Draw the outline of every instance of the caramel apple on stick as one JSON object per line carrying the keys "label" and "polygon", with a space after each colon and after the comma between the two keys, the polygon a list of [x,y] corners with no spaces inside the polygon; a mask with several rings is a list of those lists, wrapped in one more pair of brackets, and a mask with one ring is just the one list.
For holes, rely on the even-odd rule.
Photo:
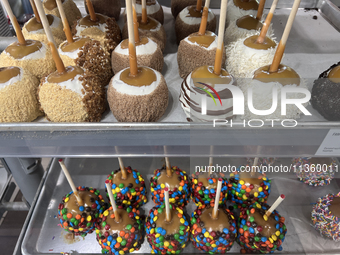
{"label": "caramel apple on stick", "polygon": [[[137,62],[138,66],[146,66],[161,72],[163,67],[164,61],[163,55],[161,49],[154,38],[150,38],[149,36],[139,36],[139,25],[138,18],[136,12],[136,0],[132,0],[133,12],[133,23],[135,39],[136,53]],[[114,73],[118,73],[120,71],[130,66],[129,59],[129,48],[128,50],[129,40],[125,39],[118,45],[112,53],[111,58],[112,69]]]}
{"label": "caramel apple on stick", "polygon": [[36,0],[35,3],[38,11],[46,34],[49,42],[48,45],[50,46],[53,58],[57,67],[57,71],[50,74],[42,81],[39,91],[39,99],[41,106],[49,120],[56,122],[73,122],[98,121],[101,119],[101,115],[105,110],[105,102],[103,98],[105,94],[104,90],[99,81],[95,79],[89,79],[86,70],[77,66],[69,66],[65,68],[55,44],[47,18],[45,14],[40,0]]}
{"label": "caramel apple on stick", "polygon": [[51,52],[47,46],[42,42],[36,40],[30,39],[25,39],[25,36],[22,31],[16,18],[13,13],[7,0],[2,0],[3,4],[9,16],[15,30],[17,37],[18,41],[11,44],[1,53],[0,57],[0,61],[2,66],[15,66],[20,67],[29,72],[38,78],[39,80],[43,77],[47,75],[55,70],[55,66],[54,62],[52,58]]}
{"label": "caramel apple on stick", "polygon": [[[222,183],[221,177],[218,181],[216,194],[215,197],[215,202],[213,206],[205,204],[197,207],[195,211],[192,214],[191,220],[192,228],[192,242],[195,248],[196,248],[210,254],[219,253],[223,254],[230,250],[236,238],[237,234],[236,221],[233,214],[227,209],[223,206],[219,207],[219,202]],[[228,235],[225,239],[225,241],[220,243],[217,248],[214,244],[221,238],[218,233],[224,233]],[[203,229],[201,231],[208,234],[204,234],[210,237],[205,240],[198,235],[202,234],[195,230],[198,226]],[[223,234],[222,238],[225,236]]]}
{"label": "caramel apple on stick", "polygon": [[107,246],[107,242],[121,243],[127,253],[131,253],[139,250],[144,240],[144,236],[142,232],[143,224],[140,213],[139,209],[131,206],[125,209],[121,208],[117,208],[115,199],[112,194],[113,188],[108,180],[106,180],[105,184],[109,194],[110,201],[113,209],[109,208],[100,215],[98,221],[96,225],[96,236],[97,240],[103,251],[106,250],[108,254],[115,254],[117,246],[112,246],[113,248]]}
{"label": "caramel apple on stick", "polygon": [[205,31],[215,32],[216,28],[216,18],[210,9],[209,11],[210,0],[206,1],[202,12],[202,1],[198,0],[196,5],[187,6],[177,15],[175,23],[176,40],[178,44],[184,39],[188,36],[194,33],[198,33],[200,35],[205,35]]}
{"label": "caramel apple on stick", "polygon": [[58,207],[58,218],[60,223],[59,225],[67,231],[72,233],[76,236],[80,236],[85,237],[88,233],[92,233],[94,229],[100,214],[104,212],[105,208],[105,202],[100,194],[100,192],[94,188],[82,186],[76,187],[62,159],[60,159],[59,162],[62,169],[71,187],[72,191],[64,196],[62,201]]}
{"label": "caramel apple on stick", "polygon": [[[181,78],[185,78],[188,74],[195,70],[195,68],[205,65],[213,65],[215,60],[216,51],[218,38],[217,35],[207,29],[207,24],[209,15],[209,10],[210,0],[207,0],[204,7],[201,21],[200,22],[200,26],[198,32],[196,31],[185,38],[181,41],[178,50],[177,58],[179,73]],[[223,69],[225,66],[225,54],[223,53],[222,61]],[[224,48],[223,52],[225,52]]]}
{"label": "caramel apple on stick", "polygon": [[[128,33],[129,37],[124,47],[128,49],[129,59],[129,68],[126,68],[118,72],[111,80],[108,91],[108,99],[111,111],[118,121],[131,122],[143,122],[156,121],[163,115],[168,104],[168,90],[163,76],[157,71],[151,68],[144,66],[138,67],[134,30],[132,4],[131,0],[126,0],[126,6]],[[131,111],[128,115],[126,111]],[[144,114],[146,110],[148,114]],[[147,101],[147,104],[143,104]]]}

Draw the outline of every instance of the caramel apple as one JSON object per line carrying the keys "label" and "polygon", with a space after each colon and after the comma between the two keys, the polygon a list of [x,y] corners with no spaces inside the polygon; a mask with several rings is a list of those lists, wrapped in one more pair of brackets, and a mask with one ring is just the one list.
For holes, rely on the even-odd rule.
{"label": "caramel apple", "polygon": [[184,213],[182,209],[174,205],[170,205],[170,209],[171,217],[169,221],[166,220],[166,209],[164,203],[160,205],[157,205],[151,209],[145,223],[146,234],[147,240],[152,250],[156,254],[175,253],[177,254],[181,252],[183,248],[185,248],[189,239],[190,229],[189,222]]}
{"label": "caramel apple", "polygon": [[197,208],[192,214],[191,219],[191,237],[192,243],[196,249],[203,251],[210,254],[221,253],[225,253],[229,251],[233,245],[237,235],[237,230],[236,221],[232,212],[222,206],[218,208],[218,214],[216,218],[213,218],[213,208],[209,205],[202,205]]}
{"label": "caramel apple", "polygon": [[190,196],[190,181],[186,172],[174,166],[170,169],[171,173],[171,177],[165,167],[155,170],[153,177],[150,180],[151,192],[152,198],[155,204],[162,204],[164,201],[164,190],[167,186],[169,189],[169,201],[170,203],[178,206],[183,207],[187,204]]}
{"label": "caramel apple", "polygon": [[[119,0],[91,0],[95,12],[113,18],[117,21],[119,20],[121,9],[121,1]],[[89,13],[86,3],[86,0],[84,0],[84,4],[86,8],[86,12]]]}
{"label": "caramel apple", "polygon": [[39,116],[43,114],[39,109],[39,104],[36,96],[39,83],[38,79],[30,73],[19,67],[4,67],[0,68],[0,122],[29,122],[35,120]]}
{"label": "caramel apple", "polygon": [[[138,209],[129,206],[126,210],[122,209],[117,209],[113,214],[112,210],[112,206],[100,215],[98,221],[96,225],[96,238],[98,242],[102,249],[102,254],[126,254],[134,252],[139,250],[144,240],[143,235],[143,222],[140,217],[140,213]],[[119,218],[117,220],[117,213]]]}
{"label": "caramel apple", "polygon": [[319,75],[318,79],[315,80],[312,91],[311,103],[314,109],[315,109],[326,119],[330,121],[340,121],[340,104],[339,100],[340,68],[340,62],[333,65],[325,71]]}
{"label": "caramel apple", "polygon": [[58,207],[58,218],[60,222],[60,226],[69,232],[74,233],[75,237],[79,235],[83,237],[93,232],[95,228],[95,224],[99,220],[99,215],[103,213],[105,209],[105,203],[99,191],[93,188],[92,187],[77,187],[77,192],[83,203],[80,205],[77,200],[73,192],[68,193],[62,200]]}
{"label": "caramel apple", "polygon": [[[102,47],[107,50],[109,55],[121,41],[121,32],[119,27],[117,23],[114,18],[110,18],[104,15],[100,14],[95,14],[93,8],[88,8],[91,10],[91,14],[85,16],[77,21],[77,22],[73,27],[72,31],[75,36],[81,37],[85,36],[100,42]],[[86,2],[90,4],[90,0]]]}
{"label": "caramel apple", "polygon": [[[138,30],[140,37],[147,37],[151,39],[158,44],[162,52],[164,51],[166,43],[166,35],[165,30],[162,24],[158,21],[157,20],[150,17],[147,17],[146,22],[142,23],[142,17],[143,16],[139,15],[137,17],[139,25]],[[123,40],[128,38],[128,34],[127,23],[123,26],[122,32],[122,36]]]}
{"label": "caramel apple", "polygon": [[[48,41],[44,30],[42,25],[40,21],[38,21],[36,17],[34,17],[30,19],[30,20],[26,22],[22,29],[23,34],[26,39],[30,39],[40,41],[46,44],[48,43]],[[53,35],[56,43],[58,45],[63,42],[66,38],[64,33],[63,30],[63,26],[61,20],[56,16],[48,14],[47,16],[51,29]]]}
{"label": "caramel apple", "polygon": [[[182,40],[188,36],[198,31],[200,27],[203,10],[202,5],[199,9],[197,5],[193,5],[185,8],[177,15],[175,23],[175,27],[177,44],[180,44],[181,40]],[[206,30],[211,32],[215,32],[216,28],[216,18],[214,14],[213,14],[211,10],[208,10]]]}
{"label": "caramel apple", "polygon": [[268,216],[265,215],[269,207],[266,203],[256,203],[247,208],[242,208],[238,222],[238,237],[237,241],[242,248],[240,253],[272,253],[276,250],[281,251],[282,249],[282,243],[284,242],[287,231],[286,225],[284,224],[285,218],[279,215],[279,213],[275,210]]}
{"label": "caramel apple", "polygon": [[[75,24],[73,23],[82,17],[82,16],[80,11],[77,6],[74,2],[73,0],[62,0],[64,10],[69,24]],[[56,16],[60,18],[60,14],[58,9],[57,6],[56,0],[44,0],[43,3],[43,7],[46,14],[51,14]]]}
{"label": "caramel apple", "polygon": [[51,50],[43,43],[39,41],[31,40],[26,40],[25,43],[15,42],[11,44],[1,53],[0,57],[0,61],[3,66],[15,66],[20,67],[27,71],[36,76],[39,80],[45,76],[56,70],[56,66],[53,60]]}

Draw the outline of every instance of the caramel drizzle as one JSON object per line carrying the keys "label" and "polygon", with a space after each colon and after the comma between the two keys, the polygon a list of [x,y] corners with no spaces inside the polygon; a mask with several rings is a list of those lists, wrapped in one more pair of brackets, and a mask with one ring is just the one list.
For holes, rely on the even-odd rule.
{"label": "caramel drizzle", "polygon": [[10,79],[15,77],[19,75],[20,73],[20,68],[12,66],[10,67],[4,67],[0,68],[0,84],[2,84],[8,82]]}
{"label": "caramel drizzle", "polygon": [[272,72],[270,70],[270,66],[268,65],[260,68],[255,71],[253,79],[258,80],[264,83],[277,82],[284,86],[287,85],[296,84],[298,87],[300,84],[300,78],[298,74],[291,68],[287,66],[283,65],[280,64],[277,70],[278,71]]}
{"label": "caramel drizzle", "polygon": [[49,75],[47,79],[48,82],[57,84],[63,82],[74,79],[75,76],[84,74],[84,70],[81,68],[77,66],[69,66],[67,67],[66,67],[64,72],[60,73],[61,72],[55,72]]}
{"label": "caramel drizzle", "polygon": [[329,72],[328,77],[332,82],[336,83],[340,83],[340,65],[338,66],[337,66],[334,68]]}
{"label": "caramel drizzle", "polygon": [[91,40],[90,38],[84,37],[78,37],[74,39],[73,42],[68,42],[64,43],[61,47],[61,50],[64,52],[72,52],[77,50],[83,47],[85,43]]}
{"label": "caramel drizzle", "polygon": [[142,17],[140,16],[137,17],[139,23],[140,20],[139,29],[146,30],[156,29],[158,25],[157,21],[151,18],[149,18],[147,17],[146,23],[143,23],[142,21]]}
{"label": "caramel drizzle", "polygon": [[[44,29],[42,24],[39,20],[39,23],[36,17],[31,18],[26,24],[26,29],[28,32],[42,30]],[[48,14],[46,16],[48,20],[49,25],[53,25],[52,24],[54,20],[54,18],[53,16]]]}
{"label": "caramel drizzle", "polygon": [[198,35],[198,33],[191,34],[188,38],[189,41],[193,43],[196,43],[201,46],[207,48],[214,42],[216,38],[214,34],[212,32],[208,31],[206,33],[202,35]]}
{"label": "caramel drizzle", "polygon": [[20,44],[19,42],[15,42],[8,46],[5,50],[8,54],[10,54],[13,58],[17,59],[21,59],[26,56],[40,50],[42,47],[42,43],[39,41],[32,40],[28,40],[24,42],[26,43],[24,44]]}
{"label": "caramel drizzle", "polygon": [[244,45],[250,48],[256,49],[267,50],[276,46],[276,43],[269,38],[267,37],[266,36],[262,43],[258,43],[258,36],[256,35],[252,35],[254,36],[249,37],[244,40]]}
{"label": "caramel drizzle", "polygon": [[150,85],[157,80],[156,74],[155,73],[151,68],[143,67],[139,67],[137,70],[137,74],[133,76],[131,73],[130,69],[128,68],[123,71],[120,76],[120,79],[127,84],[138,87],[144,86],[148,86]]}

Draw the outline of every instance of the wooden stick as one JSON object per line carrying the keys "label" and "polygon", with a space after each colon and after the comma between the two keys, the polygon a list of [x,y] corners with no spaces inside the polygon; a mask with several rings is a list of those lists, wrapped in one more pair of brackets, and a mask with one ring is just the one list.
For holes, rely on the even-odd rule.
{"label": "wooden stick", "polygon": [[207,23],[209,11],[210,0],[206,0],[205,5],[203,10],[201,22],[199,30],[198,35],[205,35]]}
{"label": "wooden stick", "polygon": [[86,0],[86,4],[90,15],[90,19],[93,21],[96,21],[97,19],[96,14],[94,10],[94,8],[92,4],[91,0]]}
{"label": "wooden stick", "polygon": [[271,214],[280,204],[285,198],[285,195],[283,194],[281,194],[274,203],[267,211],[265,214],[265,216],[269,217]]}
{"label": "wooden stick", "polygon": [[266,0],[260,0],[260,2],[258,8],[256,19],[259,20],[261,20],[263,13],[264,8]]}
{"label": "wooden stick", "polygon": [[286,44],[297,12],[300,4],[301,0],[295,0],[291,11],[282,37],[278,46],[271,66],[270,67],[269,72],[274,73],[272,72],[277,72],[278,68],[280,64],[285,50]]}
{"label": "wooden stick", "polygon": [[220,75],[222,66],[223,45],[224,34],[225,28],[225,24],[227,9],[227,4],[228,0],[221,0],[220,17],[219,23],[218,38],[218,43],[215,57],[214,72],[216,75]]}
{"label": "wooden stick", "polygon": [[199,13],[200,12],[202,8],[202,0],[197,0],[196,9]]}
{"label": "wooden stick", "polygon": [[36,6],[34,2],[34,0],[30,0],[30,3],[32,8],[37,22],[40,23],[41,23],[41,20],[38,12],[36,8]]}
{"label": "wooden stick", "polygon": [[215,219],[217,219],[218,215],[218,211],[220,196],[222,184],[222,178],[219,178],[216,191],[215,202],[212,214],[212,218]]}
{"label": "wooden stick", "polygon": [[167,222],[171,222],[171,214],[169,200],[169,189],[170,188],[166,187],[164,189],[164,199],[166,210],[166,220]]}
{"label": "wooden stick", "polygon": [[[80,197],[78,193],[78,191],[71,177],[69,172],[64,163],[62,159],[59,159],[59,163],[64,173],[69,184],[70,185],[73,192],[76,198],[79,205],[79,206],[83,206],[84,205],[83,201]],[[41,0],[37,0],[39,1]]]}
{"label": "wooden stick", "polygon": [[68,43],[72,43],[74,42],[71,30],[65,14],[62,4],[61,0],[56,0],[58,9],[60,14],[64,29],[63,29],[65,33]]}
{"label": "wooden stick", "polygon": [[117,213],[117,208],[114,197],[112,193],[112,187],[108,180],[105,184],[106,184],[106,187],[109,195],[109,199],[111,203],[114,215],[115,215],[115,220],[116,222],[120,222],[120,216],[118,212]]}
{"label": "wooden stick", "polygon": [[141,22],[144,24],[148,23],[147,22],[147,13],[146,0],[142,0],[142,18]]}
{"label": "wooden stick", "polygon": [[8,0],[2,0],[2,1],[7,13],[8,13],[9,17],[14,28],[17,36],[18,42],[23,45],[26,45],[26,42],[19,24],[14,14],[13,13],[11,8],[8,2]]}
{"label": "wooden stick", "polygon": [[[166,172],[168,177],[171,177],[172,175],[172,173],[170,161],[168,157],[165,157],[166,167]],[[167,155],[167,149],[165,145],[164,148],[164,154]]]}
{"label": "wooden stick", "polygon": [[123,161],[121,157],[118,157],[118,159],[120,167],[122,178],[123,179],[127,179],[127,173],[123,163]]}
{"label": "wooden stick", "polygon": [[45,33],[49,42],[48,44],[50,47],[52,54],[53,59],[56,65],[58,72],[61,73],[65,72],[65,67],[60,57],[56,47],[56,44],[53,37],[50,26],[44,11],[43,9],[42,2],[39,0],[35,0],[35,3],[43,25]]}
{"label": "wooden stick", "polygon": [[134,77],[137,76],[138,72],[137,59],[136,55],[135,42],[133,24],[132,4],[132,0],[126,0],[126,4],[127,20],[128,27],[129,45],[129,54],[130,72],[130,76]]}
{"label": "wooden stick", "polygon": [[257,43],[261,44],[265,42],[264,41],[271,23],[275,10],[277,6],[278,0],[274,0],[272,4],[271,8],[267,16],[263,26],[260,33],[259,37],[257,39],[256,43]]}
{"label": "wooden stick", "polygon": [[139,43],[140,42],[139,33],[138,29],[139,25],[137,17],[136,8],[136,0],[133,0],[132,3],[133,11],[133,15],[134,31],[135,39],[135,43]]}

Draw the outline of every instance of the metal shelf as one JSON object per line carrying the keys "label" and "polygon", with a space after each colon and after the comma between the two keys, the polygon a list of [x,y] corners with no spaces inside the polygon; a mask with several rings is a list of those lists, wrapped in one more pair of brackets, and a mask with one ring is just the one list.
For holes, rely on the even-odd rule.
{"label": "metal shelf", "polygon": [[[128,157],[137,156],[152,157],[165,155],[163,145],[168,146],[166,155],[179,157],[190,156],[208,156],[212,154],[216,157],[233,156],[237,157],[246,156],[276,156],[287,157],[299,155],[314,155],[326,135],[331,128],[340,128],[340,122],[312,122],[301,124],[294,128],[278,128],[264,127],[260,128],[228,127],[214,127],[210,124],[174,123],[103,123],[59,124],[42,123],[14,124],[1,124],[0,131],[0,154],[4,157],[60,157],[64,156],[71,157],[114,157],[119,156]],[[210,152],[211,144],[215,148]]]}

